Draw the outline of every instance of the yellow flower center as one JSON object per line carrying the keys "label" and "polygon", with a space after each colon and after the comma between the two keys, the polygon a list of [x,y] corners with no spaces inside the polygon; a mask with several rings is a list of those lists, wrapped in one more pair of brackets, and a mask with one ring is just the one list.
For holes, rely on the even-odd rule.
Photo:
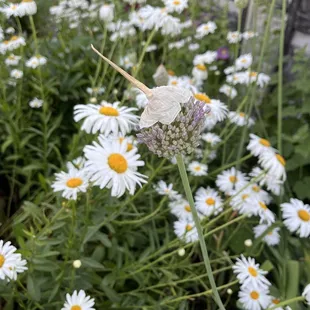
{"label": "yellow flower center", "polygon": [[246,200],[249,196],[248,194],[243,194],[242,196],[242,200]]}
{"label": "yellow flower center", "polygon": [[22,0],[22,3],[27,3],[34,2],[34,0]]}
{"label": "yellow flower center", "polygon": [[180,5],[182,3],[180,1],[176,0],[172,3],[175,5]]}
{"label": "yellow flower center", "polygon": [[185,209],[187,212],[191,212],[191,209],[189,205],[187,205],[186,204]]}
{"label": "yellow flower center", "polygon": [[209,30],[209,26],[207,25],[205,25],[204,28],[205,30]]}
{"label": "yellow flower center", "polygon": [[266,147],[270,147],[270,145],[271,145],[269,141],[265,139],[261,139],[260,138],[259,143]]}
{"label": "yellow flower center", "polygon": [[255,185],[253,187],[252,185],[252,190],[256,192],[259,192],[260,191],[260,187],[259,187]]}
{"label": "yellow flower center", "polygon": [[112,107],[110,107],[104,106],[99,109],[99,113],[107,116],[111,116],[115,117],[119,115],[119,114],[118,110]]}
{"label": "yellow flower center", "polygon": [[279,161],[282,166],[285,166],[286,165],[286,161],[285,160],[280,154],[276,154],[276,157],[278,161]]}
{"label": "yellow flower center", "polygon": [[267,210],[268,209],[265,203],[261,202],[259,202],[260,207],[265,210]]}
{"label": "yellow flower center", "polygon": [[252,71],[250,74],[251,77],[257,77],[257,72]]}
{"label": "yellow flower center", "polygon": [[241,60],[242,63],[246,63],[247,61],[245,58]]}
{"label": "yellow flower center", "polygon": [[123,155],[116,153],[112,153],[108,158],[108,164],[112,170],[116,171],[118,173],[123,173],[127,170],[128,166],[128,164],[126,159]]}
{"label": "yellow flower center", "polygon": [[280,299],[273,299],[272,302],[274,304],[279,304],[280,303]]}
{"label": "yellow flower center", "polygon": [[299,210],[298,213],[299,218],[304,221],[307,222],[309,222],[310,220],[310,215],[308,211],[304,210]]}
{"label": "yellow flower center", "polygon": [[[133,148],[133,144],[129,143],[127,143],[127,150],[126,151],[128,152],[132,150]],[[124,138],[122,137],[119,138],[120,143],[122,143],[124,140]]]}
{"label": "yellow flower center", "polygon": [[167,69],[168,75],[173,76],[175,75],[175,72],[174,71],[169,69],[168,71]]}
{"label": "yellow flower center", "polygon": [[189,224],[187,224],[185,228],[185,229],[187,232],[192,230],[194,228]]}
{"label": "yellow flower center", "polygon": [[241,112],[239,114],[240,117],[245,117],[245,113]]}
{"label": "yellow flower center", "polygon": [[257,277],[258,274],[256,269],[255,268],[250,266],[249,268],[248,266],[248,272],[249,272],[251,276],[256,277]]}
{"label": "yellow flower center", "polygon": [[10,44],[9,43],[9,42],[10,41],[6,40],[2,42],[6,45]]}
{"label": "yellow flower center", "polygon": [[259,297],[259,293],[257,291],[253,291],[250,293],[250,297],[255,300],[257,300]]}
{"label": "yellow flower center", "polygon": [[203,71],[207,71],[207,70],[206,66],[202,64],[198,64],[197,66],[196,64],[196,68],[199,70]]}
{"label": "yellow flower center", "polygon": [[2,267],[5,261],[5,257],[4,256],[0,254],[0,269]]}
{"label": "yellow flower center", "polygon": [[10,55],[8,58],[8,59],[13,60],[15,59],[15,56],[14,55]]}
{"label": "yellow flower center", "polygon": [[206,204],[210,206],[215,204],[215,200],[212,198],[210,197],[205,200]]}
{"label": "yellow flower center", "polygon": [[82,308],[78,305],[73,305],[70,310],[82,310]]}
{"label": "yellow flower center", "polygon": [[201,169],[201,167],[199,166],[197,166],[195,167],[194,168],[195,171],[200,171]]}
{"label": "yellow flower center", "polygon": [[211,103],[211,102],[210,98],[206,95],[202,93],[198,93],[193,96],[197,99],[197,100],[205,102],[207,104]]}
{"label": "yellow flower center", "polygon": [[229,180],[231,183],[236,183],[238,179],[237,178],[236,176],[231,176],[230,175]]}
{"label": "yellow flower center", "polygon": [[12,5],[11,8],[12,10],[16,10],[17,8],[17,6],[16,5]]}
{"label": "yellow flower center", "polygon": [[176,81],[172,81],[171,84],[173,85],[177,85],[179,83]]}
{"label": "yellow flower center", "polygon": [[18,36],[12,36],[10,40],[11,41],[16,41],[18,38]]}
{"label": "yellow flower center", "polygon": [[66,185],[71,188],[75,188],[83,184],[83,180],[80,178],[72,178],[70,179],[66,182]]}

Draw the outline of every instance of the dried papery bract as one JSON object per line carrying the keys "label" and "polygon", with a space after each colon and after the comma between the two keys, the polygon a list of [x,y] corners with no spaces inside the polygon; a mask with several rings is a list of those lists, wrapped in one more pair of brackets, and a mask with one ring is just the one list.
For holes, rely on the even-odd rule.
{"label": "dried papery bract", "polygon": [[150,89],[145,85],[133,77],[99,52],[92,46],[92,49],[102,58],[121,74],[130,82],[142,91],[147,97],[149,101],[142,114],[139,125],[140,125],[140,128],[144,128],[149,127],[153,125],[158,122],[168,125],[172,123],[175,119],[181,110],[181,104],[188,102],[191,96],[191,92],[189,90],[177,87],[171,86],[162,86],[152,89]]}
{"label": "dried papery bract", "polygon": [[154,74],[153,77],[154,80],[156,85],[159,86],[164,86],[168,84],[169,79],[169,75],[164,65],[162,64],[160,65],[159,65]]}

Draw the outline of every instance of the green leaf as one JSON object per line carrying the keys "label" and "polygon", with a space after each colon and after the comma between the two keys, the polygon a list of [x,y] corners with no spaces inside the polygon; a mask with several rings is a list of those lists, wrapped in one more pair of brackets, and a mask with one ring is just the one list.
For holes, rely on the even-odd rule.
{"label": "green leaf", "polygon": [[[299,295],[299,261],[289,260],[287,264],[287,274],[286,293],[286,299],[294,298],[295,297]],[[294,309],[297,309],[297,303],[294,303],[289,305]]]}
{"label": "green leaf", "polygon": [[99,270],[106,270],[106,268],[100,263],[91,258],[81,258],[82,264],[83,265],[86,267],[88,267]]}
{"label": "green leaf", "polygon": [[102,283],[101,282],[100,286],[105,293],[108,298],[113,302],[120,302],[121,299],[120,298],[115,290],[114,290],[110,287]]}
{"label": "green leaf", "polygon": [[32,279],[32,275],[28,274],[27,281],[27,290],[29,294],[33,300],[38,301],[40,300],[40,286],[39,286],[37,281],[34,281],[33,277]]}

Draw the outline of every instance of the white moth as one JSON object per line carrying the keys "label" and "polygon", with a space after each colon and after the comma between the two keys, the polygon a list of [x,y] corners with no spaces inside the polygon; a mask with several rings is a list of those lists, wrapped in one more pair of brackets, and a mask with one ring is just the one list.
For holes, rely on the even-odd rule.
{"label": "white moth", "polygon": [[165,124],[169,124],[173,122],[178,114],[181,110],[181,103],[184,103],[188,101],[192,94],[189,90],[173,86],[162,86],[150,89],[145,85],[130,75],[129,74],[103,55],[91,45],[92,49],[102,58],[129,81],[142,91],[147,97],[149,101],[144,110],[141,116],[139,124],[141,128],[149,127],[153,125],[158,122]]}

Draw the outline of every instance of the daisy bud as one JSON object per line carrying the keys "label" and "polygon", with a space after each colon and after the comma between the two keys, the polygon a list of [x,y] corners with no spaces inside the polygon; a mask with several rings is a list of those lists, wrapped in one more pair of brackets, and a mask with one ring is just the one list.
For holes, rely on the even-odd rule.
{"label": "daisy bud", "polygon": [[246,7],[247,7],[248,3],[248,0],[235,0],[235,5],[238,7],[236,8],[243,9]]}
{"label": "daisy bud", "polygon": [[73,267],[77,269],[79,269],[80,268],[82,264],[80,260],[74,260],[73,263]]}
{"label": "daisy bud", "polygon": [[233,293],[232,289],[228,288],[230,289],[227,289],[227,294],[232,295]]}
{"label": "daisy bud", "polygon": [[91,102],[89,103],[96,103],[97,101],[98,100],[94,97],[91,97],[89,101]]}
{"label": "daisy bud", "polygon": [[185,255],[185,249],[184,248],[180,248],[178,251],[178,255],[181,257]]}
{"label": "daisy bud", "polygon": [[103,59],[122,75],[130,82],[142,91],[146,96],[149,101],[144,110],[141,116],[140,123],[139,122],[140,128],[146,128],[151,126],[158,122],[162,124],[168,125],[172,123],[176,118],[179,114],[181,110],[181,104],[186,104],[189,100],[192,94],[189,90],[172,86],[162,86],[152,89],[150,89],[145,85],[130,75],[125,71],[114,63],[104,56],[92,46],[91,46],[94,51]]}
{"label": "daisy bud", "polygon": [[251,247],[253,244],[252,240],[250,239],[248,239],[244,241],[244,245],[247,247]]}
{"label": "daisy bud", "polygon": [[114,17],[114,5],[112,4],[105,4],[100,7],[99,14],[100,19],[105,22],[108,23],[112,21]]}
{"label": "daisy bud", "polygon": [[169,75],[164,65],[161,64],[157,69],[154,75],[153,76],[154,81],[157,86],[164,86],[168,84],[169,76]]}

